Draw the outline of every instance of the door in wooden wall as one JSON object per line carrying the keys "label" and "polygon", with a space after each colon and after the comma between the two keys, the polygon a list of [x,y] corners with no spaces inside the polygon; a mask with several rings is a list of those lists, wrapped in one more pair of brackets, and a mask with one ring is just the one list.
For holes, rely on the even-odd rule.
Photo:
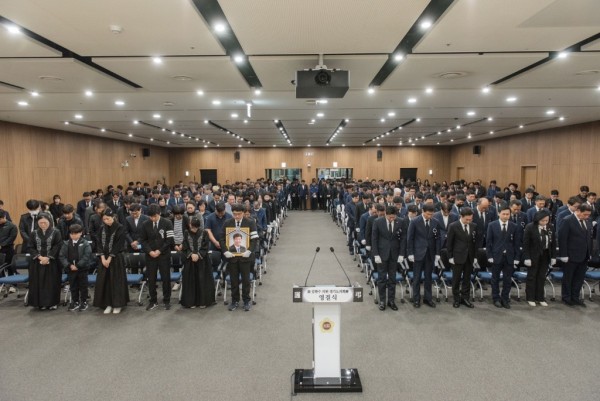
{"label": "door in wooden wall", "polygon": [[521,166],[521,176],[520,191],[524,194],[525,189],[533,184],[537,187],[537,166]]}
{"label": "door in wooden wall", "polygon": [[416,181],[417,177],[417,168],[400,168],[400,178],[405,180],[405,181],[409,180],[414,183]]}
{"label": "door in wooden wall", "polygon": [[204,184],[212,183],[210,184],[216,185],[218,181],[217,180],[217,170],[215,169],[200,169],[200,174],[201,184],[206,185]]}

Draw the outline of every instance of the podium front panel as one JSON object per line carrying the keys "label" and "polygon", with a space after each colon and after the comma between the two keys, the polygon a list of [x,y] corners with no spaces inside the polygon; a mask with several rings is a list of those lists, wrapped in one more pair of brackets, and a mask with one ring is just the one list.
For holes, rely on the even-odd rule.
{"label": "podium front panel", "polygon": [[340,347],[341,319],[341,305],[337,303],[325,303],[323,304],[315,304],[313,308],[313,328],[314,348],[313,352],[315,384],[339,384],[341,381],[340,372],[341,368]]}

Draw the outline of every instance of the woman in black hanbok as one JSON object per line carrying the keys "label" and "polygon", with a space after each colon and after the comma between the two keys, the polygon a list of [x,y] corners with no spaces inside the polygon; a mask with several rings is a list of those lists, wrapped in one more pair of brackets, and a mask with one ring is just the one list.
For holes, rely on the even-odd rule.
{"label": "woman in black hanbok", "polygon": [[30,238],[31,262],[29,268],[29,290],[27,300],[29,306],[37,307],[43,310],[48,309],[55,310],[60,302],[61,286],[61,280],[62,274],[58,256],[62,243],[61,235],[59,230],[51,227],[51,223],[52,217],[48,214],[44,213],[40,213],[38,217],[37,224],[38,228],[33,231]]}
{"label": "woman in black hanbok", "polygon": [[188,308],[194,308],[198,306],[204,308],[215,304],[215,287],[211,263],[208,252],[209,242],[208,236],[205,230],[201,229],[202,222],[196,217],[191,220],[189,231],[184,231],[184,238],[182,252],[185,259],[184,266],[182,273],[182,283],[181,306]]}
{"label": "woman in black hanbok", "polygon": [[121,312],[122,307],[126,306],[129,299],[126,271],[123,254],[125,250],[125,246],[126,242],[124,229],[122,225],[118,223],[115,213],[110,208],[106,208],[102,217],[103,224],[97,235],[98,252],[100,253],[100,263],[98,269],[97,280],[94,295],[93,306],[105,309],[103,313],[108,314],[112,313],[117,314]]}

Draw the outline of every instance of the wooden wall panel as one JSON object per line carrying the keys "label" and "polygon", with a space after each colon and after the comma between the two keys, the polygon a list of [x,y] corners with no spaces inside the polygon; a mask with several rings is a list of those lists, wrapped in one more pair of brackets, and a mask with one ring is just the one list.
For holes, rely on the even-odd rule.
{"label": "wooden wall panel", "polygon": [[[31,198],[51,202],[53,194],[60,194],[64,203],[75,203],[81,199],[83,191],[101,188],[105,189],[108,184],[125,185],[130,181],[146,181],[151,182],[169,176],[169,150],[157,147],[151,147],[151,158],[141,158],[142,145],[128,142],[105,139],[97,137],[4,122],[0,122],[0,141],[2,149],[0,160],[0,197],[15,221],[25,210],[25,202]],[[120,163],[129,158],[130,168],[121,168]],[[138,157],[130,158],[129,153],[136,153]]]}
{"label": "wooden wall panel", "polygon": [[[288,168],[302,168],[303,178],[309,180],[316,177],[317,168],[332,168],[334,160],[342,168],[354,168],[354,177],[363,179],[370,178],[390,180],[399,178],[399,168],[404,167],[417,167],[419,178],[440,181],[449,179],[450,147],[396,148],[381,148],[383,155],[382,162],[377,161],[377,148],[259,148],[251,149],[239,148],[240,156],[239,163],[234,162],[234,153],[237,149],[190,149],[172,150],[170,160],[170,183],[182,180],[186,182],[194,178],[199,179],[199,169],[217,169],[219,182],[243,180],[247,178],[254,179],[265,176],[265,169],[281,168],[281,163],[285,162]],[[189,180],[184,176],[185,171],[190,171]],[[428,175],[428,169],[433,169],[433,176]]]}
{"label": "wooden wall panel", "polygon": [[[563,200],[579,192],[579,185],[587,185],[596,192],[600,191],[600,161],[598,154],[600,147],[600,121],[575,125],[548,130],[455,146],[451,152],[451,163],[452,179],[463,178],[469,181],[479,179],[486,183],[495,178],[503,188],[509,182],[521,182],[521,166],[528,165],[538,166],[537,188],[541,193],[548,194],[553,189],[559,189]],[[472,155],[472,146],[479,143],[482,147],[481,155]],[[456,177],[456,167],[465,167],[464,177]]]}

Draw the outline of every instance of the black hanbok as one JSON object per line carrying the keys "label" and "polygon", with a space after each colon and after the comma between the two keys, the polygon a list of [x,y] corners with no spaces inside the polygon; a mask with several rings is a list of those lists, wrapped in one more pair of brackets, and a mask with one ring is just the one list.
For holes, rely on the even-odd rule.
{"label": "black hanbok", "polygon": [[[193,307],[198,306],[203,307],[210,306],[215,304],[215,287],[211,261],[208,254],[209,242],[208,236],[205,230],[200,229],[195,233],[188,231],[184,232],[184,240],[182,244],[182,252],[185,259],[182,274],[182,284],[181,305],[185,307]],[[198,254],[201,258],[196,262],[192,262],[192,254]]]}
{"label": "black hanbok", "polygon": [[93,306],[103,308],[110,306],[114,308],[118,308],[125,307],[129,300],[129,294],[124,256],[126,241],[124,227],[115,220],[111,227],[103,224],[98,234],[97,240],[98,248],[98,252],[105,256],[105,258],[112,257],[109,267],[105,269],[100,260],[98,264],[98,271],[94,297]]}
{"label": "black hanbok", "polygon": [[[38,307],[49,307],[58,305],[60,302],[62,272],[58,258],[60,249],[62,245],[62,239],[59,230],[54,228],[50,228],[44,232],[42,229],[38,228],[31,233],[29,247],[31,254],[31,262],[29,268],[29,292],[27,302],[29,306]],[[40,265],[39,256],[50,257],[49,265]]]}

